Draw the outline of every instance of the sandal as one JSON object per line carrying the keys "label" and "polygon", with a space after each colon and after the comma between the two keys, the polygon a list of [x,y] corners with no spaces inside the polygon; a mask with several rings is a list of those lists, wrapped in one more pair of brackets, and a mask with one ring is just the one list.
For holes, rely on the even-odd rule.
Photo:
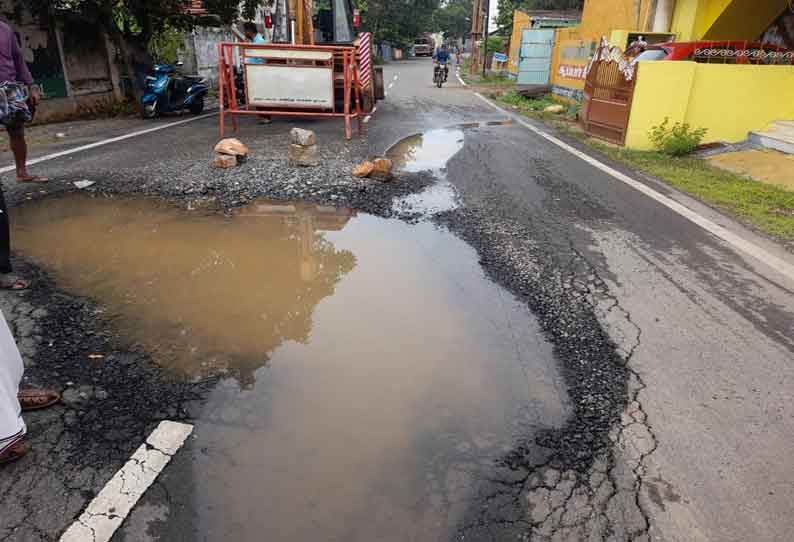
{"label": "sandal", "polygon": [[0,454],[0,465],[8,464],[16,461],[22,458],[25,454],[29,452],[30,448],[27,444],[20,440],[20,441],[12,445]]}
{"label": "sandal", "polygon": [[28,289],[30,285],[30,282],[23,279],[16,275],[12,274],[2,274],[0,277],[0,289],[4,289],[8,290],[19,291]]}
{"label": "sandal", "polygon": [[45,183],[49,182],[49,178],[41,176],[33,175],[29,175],[25,176],[16,178],[18,183]]}
{"label": "sandal", "polygon": [[60,395],[53,390],[45,390],[29,389],[27,390],[23,390],[18,393],[18,397],[22,410],[25,411],[36,410],[46,408],[60,402]]}

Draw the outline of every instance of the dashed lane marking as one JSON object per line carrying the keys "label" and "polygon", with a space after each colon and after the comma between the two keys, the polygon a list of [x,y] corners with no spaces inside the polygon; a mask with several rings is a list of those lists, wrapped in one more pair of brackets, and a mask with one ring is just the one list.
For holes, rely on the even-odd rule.
{"label": "dashed lane marking", "polygon": [[193,426],[189,424],[167,421],[162,421],[124,465],[103,488],[89,504],[85,510],[60,538],[60,542],[108,542],[140,498],[152,484],[192,432]]}
{"label": "dashed lane marking", "polygon": [[371,114],[366,115],[363,120],[364,123],[368,123],[371,118],[375,113],[377,110],[377,106],[375,106],[370,113]]}
{"label": "dashed lane marking", "polygon": [[[165,129],[185,124],[210,117],[218,113],[209,113],[166,124],[160,124],[154,127],[129,133],[123,135],[88,144],[32,159],[27,161],[28,166],[76,153],[113,143]],[[0,168],[0,174],[7,173],[15,170],[15,166],[11,165]]]}
{"label": "dashed lane marking", "polygon": [[534,126],[523,119],[498,106],[479,93],[473,93],[480,99],[495,109],[513,118],[525,128],[607,174],[651,198],[709,232],[739,251],[756,259],[775,270],[794,282],[794,265],[759,246],[752,242],[747,240],[680,203],[658,192],[646,185],[584,153],[550,134]]}

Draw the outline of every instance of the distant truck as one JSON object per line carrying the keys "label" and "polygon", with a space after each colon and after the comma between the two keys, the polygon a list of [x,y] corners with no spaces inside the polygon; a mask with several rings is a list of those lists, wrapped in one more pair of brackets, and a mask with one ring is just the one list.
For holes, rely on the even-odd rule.
{"label": "distant truck", "polygon": [[417,38],[414,43],[412,48],[414,57],[427,56],[432,56],[434,51],[434,45],[433,41],[427,38]]}

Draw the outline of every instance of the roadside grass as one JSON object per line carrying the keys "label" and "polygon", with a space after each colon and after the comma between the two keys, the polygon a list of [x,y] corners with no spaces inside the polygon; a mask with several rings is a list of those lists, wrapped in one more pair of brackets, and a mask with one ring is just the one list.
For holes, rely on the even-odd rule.
{"label": "roadside grass", "polygon": [[658,179],[728,214],[734,215],[742,221],[771,236],[790,244],[794,241],[794,192],[715,167],[702,158],[693,156],[675,157],[659,152],[633,150],[615,146],[587,136],[573,122],[575,117],[542,113],[543,108],[555,102],[548,97],[535,100],[528,99],[514,93],[508,93],[494,98],[499,102],[525,115],[541,120],[583,142],[589,147],[613,160],[624,164],[635,170]]}

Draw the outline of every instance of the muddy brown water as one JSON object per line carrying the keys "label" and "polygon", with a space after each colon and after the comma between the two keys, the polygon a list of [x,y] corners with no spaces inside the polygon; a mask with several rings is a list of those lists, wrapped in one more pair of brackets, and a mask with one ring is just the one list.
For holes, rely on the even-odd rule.
{"label": "muddy brown water", "polygon": [[191,505],[172,508],[167,521],[189,526],[202,540],[391,541],[448,539],[477,503],[478,488],[520,437],[526,438],[539,429],[561,426],[569,411],[551,349],[525,305],[484,276],[474,250],[449,233],[428,223],[412,225],[335,208],[301,203],[256,202],[230,216],[184,211],[150,199],[72,197],[34,202],[15,210],[13,237],[17,250],[47,268],[65,290],[97,300],[123,338],[146,348],[164,369],[191,379],[218,373],[226,376],[211,393],[196,424],[195,440],[183,450],[172,468],[185,474],[168,491]]}

